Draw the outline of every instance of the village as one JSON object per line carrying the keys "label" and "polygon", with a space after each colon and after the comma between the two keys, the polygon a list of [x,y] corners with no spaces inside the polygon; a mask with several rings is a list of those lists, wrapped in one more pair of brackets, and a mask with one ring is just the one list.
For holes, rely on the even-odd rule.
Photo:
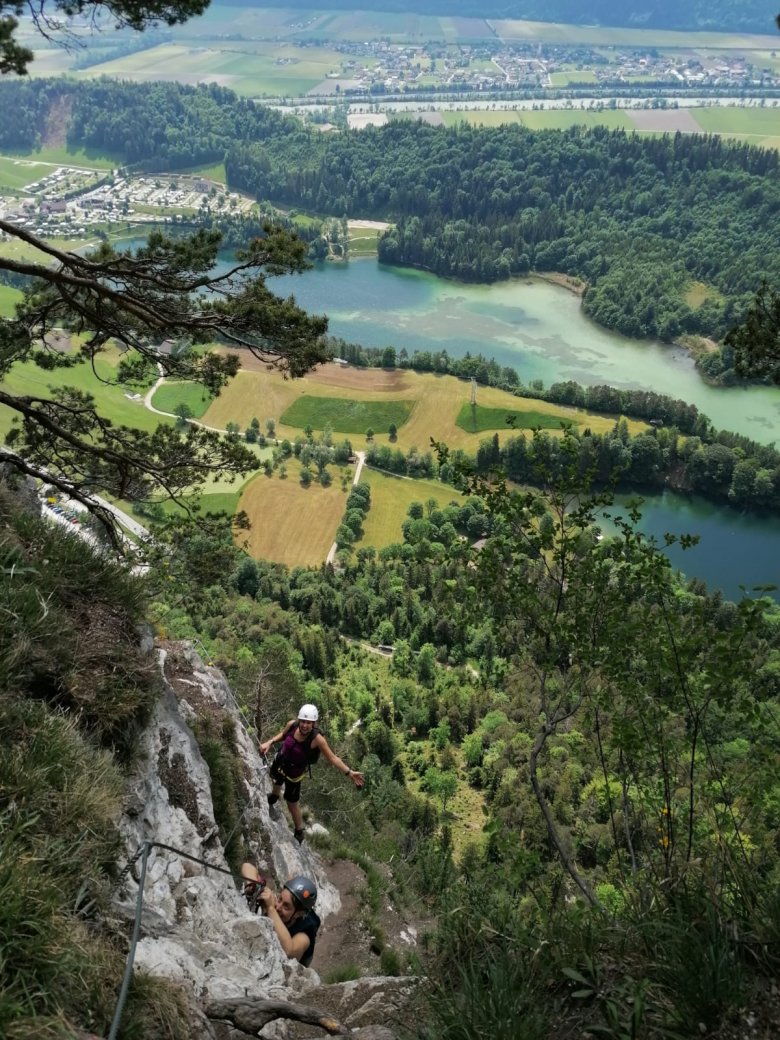
{"label": "village", "polygon": [[439,43],[397,44],[379,40],[371,42],[338,44],[337,49],[345,55],[341,70],[330,73],[326,80],[308,92],[313,95],[432,91],[499,91],[529,89],[554,89],[578,83],[611,86],[641,82],[670,83],[681,87],[742,89],[780,86],[780,76],[768,68],[756,68],[744,57],[733,52],[713,54],[605,47],[601,48],[548,46],[540,43],[519,45],[496,44],[445,46]]}
{"label": "village", "polygon": [[173,223],[177,217],[202,213],[246,215],[254,205],[251,198],[226,190],[225,186],[195,175],[122,176],[119,171],[97,171],[65,166],[52,166],[47,174],[12,196],[0,196],[0,218],[13,220],[16,225],[42,237],[85,237],[114,222]]}

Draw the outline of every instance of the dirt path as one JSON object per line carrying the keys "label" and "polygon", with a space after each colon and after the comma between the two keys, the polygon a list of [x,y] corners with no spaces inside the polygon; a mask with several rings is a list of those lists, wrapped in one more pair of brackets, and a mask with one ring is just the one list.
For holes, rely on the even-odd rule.
{"label": "dirt path", "polygon": [[[382,974],[381,957],[371,949],[372,938],[364,919],[364,893],[367,885],[366,876],[362,869],[349,859],[338,859],[324,863],[327,878],[339,891],[342,903],[340,911],[327,917],[320,930],[317,940],[314,967],[324,982],[340,972],[349,971],[357,975],[366,976]],[[419,952],[421,936],[433,927],[432,920],[426,915],[422,918],[408,911],[400,912],[385,898],[378,916],[386,947],[396,952],[403,962],[407,953]]]}
{"label": "dirt path", "polygon": [[[357,461],[355,472],[352,483],[355,487],[359,482],[360,477],[365,460],[365,452],[356,450],[355,454]],[[334,542],[330,549],[326,558],[326,564],[333,564],[339,543]]]}

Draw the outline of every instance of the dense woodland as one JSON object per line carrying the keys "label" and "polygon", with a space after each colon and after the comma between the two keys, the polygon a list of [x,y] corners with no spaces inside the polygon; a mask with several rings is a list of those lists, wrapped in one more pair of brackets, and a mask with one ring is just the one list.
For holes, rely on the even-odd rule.
{"label": "dense woodland", "polygon": [[[771,32],[771,13],[760,0],[717,0],[711,3],[695,0],[682,4],[669,0],[621,3],[617,0],[594,0],[584,5],[573,0],[499,0],[486,4],[471,0],[423,0],[420,4],[406,0],[307,0],[307,7],[313,10],[373,10],[415,14],[430,14],[444,17],[461,16],[494,19],[522,19],[592,25],[699,30],[738,30],[765,33]],[[287,6],[279,0],[261,6]],[[216,0],[221,4],[231,6],[230,0]]]}
{"label": "dense woodland", "polygon": [[[195,89],[171,84],[130,85],[104,81],[76,86],[40,81],[0,85],[6,111],[13,114],[0,131],[0,147],[33,148],[43,132],[52,99],[64,96],[70,109],[68,141],[104,150],[140,167],[173,168],[225,158],[229,183],[258,197],[324,214],[390,218],[398,225],[380,240],[380,261],[424,267],[440,275],[487,282],[534,270],[557,270],[588,281],[584,311],[601,324],[629,335],[670,340],[684,332],[721,337],[746,309],[763,279],[780,280],[780,252],[777,235],[780,194],[777,153],[703,136],[677,135],[646,139],[606,129],[532,132],[516,127],[443,129],[405,120],[355,133],[326,136],[214,86]],[[724,382],[733,379],[732,357],[720,353],[707,361],[709,375]],[[697,306],[688,305],[684,294],[694,280],[709,286],[709,295]]]}

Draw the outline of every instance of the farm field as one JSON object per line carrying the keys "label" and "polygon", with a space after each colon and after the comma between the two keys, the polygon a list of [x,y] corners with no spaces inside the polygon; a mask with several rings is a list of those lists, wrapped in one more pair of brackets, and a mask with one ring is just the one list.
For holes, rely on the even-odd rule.
{"label": "farm field", "polygon": [[[622,46],[642,48],[647,47],[670,49],[710,48],[722,50],[770,50],[776,47],[777,39],[769,34],[750,34],[711,32],[684,32],[668,30],[576,25],[514,20],[489,20],[498,40],[509,42],[521,42],[537,41],[568,46],[580,44],[596,47]],[[769,28],[772,20],[768,18],[767,23]]]}
{"label": "farm field", "polygon": [[498,126],[504,124],[520,124],[533,130],[564,129],[577,125],[589,127],[603,126],[646,134],[657,133],[674,133],[678,130],[690,133],[711,133],[744,140],[767,148],[780,148],[780,108],[748,106],[740,107],[707,106],[691,108],[643,109],[563,109],[525,110],[482,109],[463,111],[443,111],[435,113],[437,120],[447,126],[456,126],[462,122],[477,126]]}
{"label": "farm field", "polygon": [[597,82],[597,78],[594,72],[587,70],[568,69],[551,73],[550,78],[552,85],[558,87],[563,87],[567,86],[571,83],[593,83]]}
{"label": "farm field", "polygon": [[215,39],[198,39],[196,47],[186,42],[164,44],[94,66],[76,74],[79,79],[97,78],[102,75],[142,82],[164,79],[186,83],[215,82],[245,96],[268,96],[301,95],[314,88],[330,74],[340,71],[344,57],[335,50],[317,47],[300,48],[291,43],[263,40],[227,40]]}
{"label": "farm field", "polygon": [[411,401],[362,401],[346,398],[320,398],[309,395],[297,399],[280,417],[281,424],[302,429],[309,425],[319,430],[329,426],[337,433],[364,435],[369,428],[375,430],[387,430],[392,423],[399,427],[407,421],[414,405]]}
{"label": "farm field", "polygon": [[704,132],[753,139],[752,143],[765,144],[770,139],[775,141],[774,147],[780,146],[780,107],[718,107],[696,108],[692,114]]}
{"label": "farm field", "polygon": [[[387,401],[412,401],[414,405],[406,423],[398,426],[396,447],[404,451],[414,447],[426,451],[432,438],[443,441],[452,447],[475,451],[484,433],[469,433],[456,425],[460,409],[470,401],[470,384],[454,377],[402,370],[363,369],[327,364],[298,380],[286,380],[278,373],[270,372],[253,359],[242,358],[244,366],[238,376],[213,402],[202,419],[207,425],[222,429],[230,422],[237,422],[243,430],[255,416],[263,425],[268,417],[276,420],[277,437],[292,439],[302,434],[302,428],[284,423],[280,419],[296,399],[306,397],[322,399],[334,398],[371,402],[381,398]],[[535,400],[527,403],[535,412],[589,425],[594,432],[604,432],[614,427],[614,418],[587,413],[576,409]],[[478,405],[497,410],[495,415],[516,411],[525,403],[522,399],[495,388],[479,387]],[[390,443],[387,431],[374,426],[376,444]],[[360,449],[367,445],[364,433],[350,437],[354,447]],[[629,420],[629,428],[633,433],[647,429],[645,424]],[[512,435],[502,420],[494,428],[504,437]],[[315,432],[321,433],[323,428],[315,427]]]}
{"label": "farm field", "polygon": [[509,426],[509,419],[512,419],[514,425],[509,428],[526,429],[533,427],[550,430],[561,430],[563,421],[560,417],[531,408],[525,410],[490,408],[478,405],[472,406],[468,403],[463,403],[456,421],[458,426],[467,432],[477,433],[498,430]]}
{"label": "farm field", "polygon": [[363,524],[364,535],[354,546],[355,550],[365,547],[381,548],[402,540],[402,524],[408,517],[408,509],[412,502],[426,503],[430,499],[435,499],[440,509],[455,500],[461,506],[463,497],[454,489],[437,481],[411,478],[384,473],[364,466],[359,483],[368,485],[371,490],[371,507]]}
{"label": "farm field", "polygon": [[[314,480],[308,488],[303,488],[299,482],[300,466],[295,458],[287,460],[287,477],[282,480],[277,469],[270,478],[261,472],[244,486],[237,507],[246,512],[252,523],[251,531],[239,533],[239,541],[247,540],[247,549],[250,555],[294,566],[323,564],[335,538],[335,533],[344,514],[347,493],[341,489],[340,468],[331,467],[334,479],[327,489]],[[351,484],[353,467],[344,467],[344,471]]]}

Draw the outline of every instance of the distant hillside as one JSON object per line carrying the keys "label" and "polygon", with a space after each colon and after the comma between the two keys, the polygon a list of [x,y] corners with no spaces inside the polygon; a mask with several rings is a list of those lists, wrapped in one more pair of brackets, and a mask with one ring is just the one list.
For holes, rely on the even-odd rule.
{"label": "distant hillside", "polygon": [[[521,19],[579,24],[684,30],[711,30],[769,33],[775,30],[773,6],[759,0],[690,0],[682,4],[675,0],[595,0],[585,4],[569,0],[488,0],[487,4],[478,0],[357,0],[307,0],[306,7],[313,10],[366,10],[387,12],[501,19]],[[256,6],[267,7],[290,7],[284,0],[264,0]],[[251,6],[243,0],[217,0],[227,6]]]}

